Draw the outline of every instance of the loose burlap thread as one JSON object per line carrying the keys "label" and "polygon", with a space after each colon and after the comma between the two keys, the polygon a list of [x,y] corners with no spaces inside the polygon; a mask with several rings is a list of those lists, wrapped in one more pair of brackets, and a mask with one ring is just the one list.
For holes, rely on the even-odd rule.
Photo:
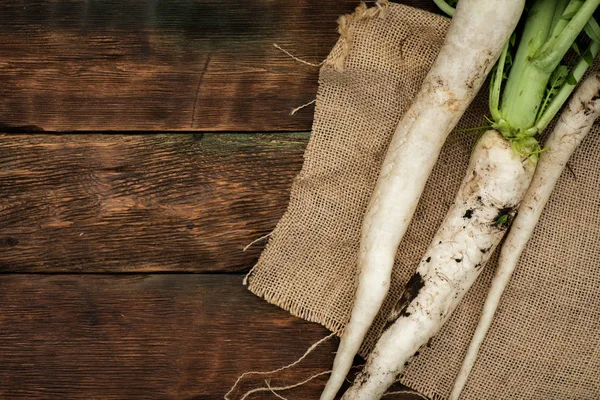
{"label": "loose burlap thread", "polygon": [[[386,150],[398,122],[418,90],[442,43],[449,21],[444,17],[398,4],[381,3],[369,8],[361,5],[353,15],[340,17],[340,38],[321,68],[312,135],[306,150],[303,168],[293,183],[288,209],[278,224],[256,266],[249,276],[249,288],[253,293],[301,318],[321,324],[335,332],[340,332],[349,318],[357,277],[356,265],[361,223]],[[508,287],[461,399],[600,399],[600,138],[600,129],[596,125],[571,160],[569,169],[564,172]],[[360,351],[365,356],[377,339],[386,316],[399,296],[452,202],[466,168],[475,134],[460,130],[485,124],[487,97],[484,87],[447,141],[427,185],[411,224],[398,250],[389,297]],[[400,382],[434,399],[447,399],[478,320],[496,264],[495,256],[444,328],[407,368]]]}

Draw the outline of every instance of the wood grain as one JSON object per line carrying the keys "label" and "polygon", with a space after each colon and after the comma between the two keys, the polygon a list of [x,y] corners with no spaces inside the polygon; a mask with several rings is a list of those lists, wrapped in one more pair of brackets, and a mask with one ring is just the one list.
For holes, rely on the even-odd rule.
{"label": "wood grain", "polygon": [[244,134],[64,135],[0,135],[0,272],[102,272],[163,271],[226,272],[246,270],[255,263],[264,243],[260,243],[243,253],[243,248],[253,240],[271,231],[287,207],[291,182],[300,169],[308,134]]}
{"label": "wood grain", "polygon": [[[288,114],[290,110],[313,99],[317,88],[317,69],[296,62],[272,46],[276,42],[299,57],[315,62],[322,61],[337,40],[336,21],[338,16],[352,11],[358,0],[232,0],[225,3],[215,0],[114,0],[92,1],[78,0],[32,1],[4,0],[0,6],[0,129],[30,131],[116,130],[289,131],[310,130],[313,107],[306,108],[293,117]],[[432,0],[403,0],[410,5],[435,11]]]}
{"label": "wood grain", "polygon": [[[241,275],[179,275],[84,276],[68,275],[3,275],[0,281],[0,394],[2,398],[73,399],[221,399],[241,373],[255,370],[268,371],[287,365],[298,358],[312,344],[329,333],[321,326],[298,319],[250,294],[241,284]],[[254,377],[241,386],[241,390],[263,383],[265,378],[270,378],[273,385],[294,383],[330,367],[337,343],[335,339],[327,342],[298,366],[282,374]],[[320,378],[299,389],[283,393],[291,399],[316,399],[326,378]],[[261,393],[249,399],[276,399],[271,394]],[[408,400],[413,397],[388,397]]]}

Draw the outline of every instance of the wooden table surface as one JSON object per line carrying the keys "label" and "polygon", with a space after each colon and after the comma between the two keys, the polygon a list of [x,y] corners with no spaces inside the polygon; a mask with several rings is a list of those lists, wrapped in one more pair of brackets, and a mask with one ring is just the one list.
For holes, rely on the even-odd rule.
{"label": "wooden table surface", "polygon": [[[290,110],[316,97],[318,69],[296,62],[272,46],[274,42],[298,56],[316,63],[325,57],[337,39],[336,18],[355,9],[356,0],[233,0],[226,2],[211,0],[33,0],[0,1],[0,274],[0,397],[42,399],[220,399],[243,372],[273,370],[294,361],[313,343],[329,333],[321,326],[298,319],[250,294],[241,284],[243,275],[257,260],[263,244],[241,251],[248,242],[272,230],[286,208],[291,182],[301,167],[303,152],[308,141],[314,107],[308,107],[290,117]],[[244,386],[290,384],[330,368],[337,342],[332,339],[295,369],[276,376],[260,376]],[[325,377],[281,394],[291,399],[317,399]],[[435,12],[432,0],[402,1]],[[258,393],[248,399],[277,399],[271,393]],[[415,399],[408,394],[388,398]]]}

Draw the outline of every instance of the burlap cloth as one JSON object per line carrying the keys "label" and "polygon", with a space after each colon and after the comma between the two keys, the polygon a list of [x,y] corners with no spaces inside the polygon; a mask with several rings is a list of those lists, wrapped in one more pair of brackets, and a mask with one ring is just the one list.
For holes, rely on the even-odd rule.
{"label": "burlap cloth", "polygon": [[[441,46],[449,19],[395,3],[366,9],[361,7],[354,15],[340,17],[340,38],[320,71],[314,124],[303,167],[293,184],[288,210],[277,225],[257,265],[249,277],[249,288],[253,293],[301,318],[319,323],[338,332],[348,320],[355,288],[357,255],[361,222],[384,155],[397,123],[414,96]],[[600,130],[597,125],[580,146],[560,180],[503,298],[493,325],[483,345],[462,399],[600,399]],[[404,284],[412,273],[452,201],[466,168],[475,132],[451,133],[428,183],[410,227],[399,249],[388,299],[362,350],[363,356],[373,344],[392,305],[400,295]],[[434,399],[443,399],[447,397],[475,327],[496,263],[494,257],[441,332],[408,367],[400,382]],[[487,113],[487,91],[485,87],[456,129],[484,126]]]}

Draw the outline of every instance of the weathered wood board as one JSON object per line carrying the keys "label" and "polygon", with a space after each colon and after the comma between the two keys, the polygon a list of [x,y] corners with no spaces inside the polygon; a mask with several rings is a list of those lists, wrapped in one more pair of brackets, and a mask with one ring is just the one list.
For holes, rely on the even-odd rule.
{"label": "weathered wood board", "polygon": [[[9,129],[59,131],[88,130],[119,131],[134,130],[267,131],[310,130],[313,107],[308,107],[291,118],[290,110],[313,99],[316,93],[318,69],[297,62],[272,46],[277,43],[299,57],[315,62],[323,60],[337,40],[336,23],[338,16],[352,11],[359,2],[355,0],[295,0],[233,0],[226,2],[214,0],[110,0],[96,1],[74,0],[34,0],[28,1],[4,0],[0,5],[0,131]],[[435,10],[432,0],[403,0],[405,4]]]}
{"label": "weathered wood board", "polygon": [[[0,282],[0,397],[7,399],[27,398],[38,399],[222,399],[240,374],[250,371],[267,371],[279,368],[296,360],[313,343],[326,336],[329,332],[320,326],[293,317],[286,312],[255,297],[241,285],[241,275],[194,275],[188,274],[150,275],[19,275],[2,275]],[[241,386],[241,391],[270,380],[272,386],[296,383],[316,373],[329,370],[338,341],[334,339],[325,343],[298,366],[282,374],[253,377]],[[315,399],[326,380],[322,377],[298,389],[281,393],[292,399]],[[259,393],[248,399],[276,399],[272,394]],[[413,397],[397,396],[392,398],[409,400]]]}
{"label": "weathered wood board", "polygon": [[287,207],[292,180],[300,169],[309,134],[226,134],[96,135],[41,135],[0,135],[0,272],[162,272],[166,271],[229,272],[249,269],[257,259],[264,243],[259,243],[244,252],[243,248],[255,239],[271,231]]}

